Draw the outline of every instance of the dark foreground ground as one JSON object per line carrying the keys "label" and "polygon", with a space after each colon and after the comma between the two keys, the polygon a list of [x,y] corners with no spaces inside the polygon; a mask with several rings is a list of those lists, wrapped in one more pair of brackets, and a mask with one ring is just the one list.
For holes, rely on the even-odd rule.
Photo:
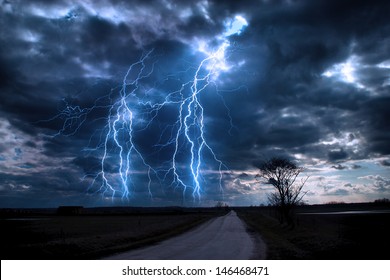
{"label": "dark foreground ground", "polygon": [[[278,222],[275,209],[269,208],[241,208],[236,210],[238,214],[249,226],[252,231],[260,233],[267,246],[267,259],[303,259],[326,260],[341,260],[345,259],[358,260],[365,260],[390,259],[390,219],[389,206],[381,206],[366,204],[346,204],[344,205],[328,205],[308,206],[297,208],[295,217],[296,227],[292,229]],[[354,211],[363,211],[360,214]]]}
{"label": "dark foreground ground", "polygon": [[163,240],[181,233],[225,212],[220,210],[197,209],[185,210],[176,208],[172,209],[151,209],[108,208],[104,209],[85,209],[84,213],[66,215],[62,214],[58,215],[53,209],[31,210],[22,210],[2,211],[0,218],[0,225],[2,233],[0,252],[2,260],[7,259],[96,259]]}
{"label": "dark foreground ground", "polygon": [[[56,213],[56,209],[0,209],[0,224],[2,235],[0,242],[0,259],[96,259],[158,242],[186,231],[214,217],[226,214],[230,209],[226,208],[103,208],[92,209],[88,208],[76,213]],[[332,260],[347,259],[366,259],[370,260],[381,259],[390,259],[390,213],[372,212],[378,210],[390,210],[389,205],[357,204],[325,205],[300,207],[296,211],[296,227],[292,229],[278,223],[275,209],[267,207],[238,207],[234,208],[238,216],[247,224],[248,228],[254,235],[259,234],[267,245],[266,259],[328,259]],[[347,211],[371,211],[367,213],[353,214]]]}

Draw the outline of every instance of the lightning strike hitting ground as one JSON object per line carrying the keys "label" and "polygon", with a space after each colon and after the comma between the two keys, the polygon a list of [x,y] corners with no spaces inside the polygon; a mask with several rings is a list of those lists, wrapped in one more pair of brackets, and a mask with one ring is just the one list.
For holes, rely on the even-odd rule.
{"label": "lightning strike hitting ground", "polygon": [[[201,102],[200,96],[210,84],[216,85],[215,81],[222,72],[230,70],[225,55],[230,43],[228,37],[234,35],[238,35],[248,24],[242,16],[237,16],[226,24],[226,31],[218,38],[219,44],[216,48],[210,50],[207,42],[200,42],[197,49],[204,57],[196,67],[192,68],[194,72],[187,81],[182,81],[180,88],[167,93],[162,101],[148,97],[154,89],[147,89],[154,72],[155,61],[152,50],[143,54],[140,59],[129,67],[123,79],[122,85],[119,90],[113,89],[108,96],[97,99],[93,107],[83,108],[65,102],[65,108],[56,116],[50,120],[63,119],[63,126],[55,136],[62,135],[71,136],[78,132],[93,110],[104,109],[108,111],[105,121],[105,126],[100,136],[101,142],[94,148],[85,148],[89,152],[102,152],[99,171],[94,174],[86,174],[86,178],[91,178],[90,188],[102,193],[104,197],[109,196],[113,198],[119,196],[124,199],[131,197],[137,185],[136,178],[140,176],[146,176],[148,181],[147,188],[148,195],[152,197],[151,185],[154,178],[160,185],[170,185],[183,191],[183,201],[189,189],[193,199],[199,201],[203,192],[202,185],[202,168],[205,164],[204,159],[206,152],[217,168],[219,188],[222,192],[222,183],[223,169],[227,169],[208,143],[206,137],[206,126],[204,112],[204,107]],[[168,107],[175,107],[177,111],[176,121],[162,128],[158,139],[153,139],[154,143],[147,152],[141,148],[141,141],[138,135],[146,131],[158,123],[158,115]],[[171,156],[168,162],[163,162],[158,165],[151,159],[162,150],[170,151]],[[101,105],[104,98],[112,101],[107,105]],[[162,140],[165,134],[170,135],[167,140]],[[189,74],[191,68],[184,72]],[[223,99],[223,106],[227,107]],[[228,112],[231,124],[232,120]]]}

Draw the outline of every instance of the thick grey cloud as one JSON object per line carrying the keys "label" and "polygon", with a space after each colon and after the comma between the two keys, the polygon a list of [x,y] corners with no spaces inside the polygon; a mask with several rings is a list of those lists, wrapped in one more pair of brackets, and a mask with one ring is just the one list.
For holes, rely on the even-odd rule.
{"label": "thick grey cloud", "polygon": [[[390,57],[390,24],[388,20],[390,5],[389,1],[257,1],[158,1],[153,3],[142,1],[56,1],[2,1],[0,8],[0,133],[6,140],[0,144],[1,190],[5,198],[15,192],[11,185],[18,189],[19,205],[40,205],[22,198],[30,191],[32,200],[48,202],[50,196],[59,203],[69,195],[73,197],[85,196],[93,175],[82,181],[83,175],[100,172],[101,148],[110,107],[118,98],[124,76],[130,65],[148,51],[154,50],[146,66],[154,70],[150,77],[143,79],[141,99],[160,103],[168,93],[179,89],[184,80],[188,79],[202,57],[196,46],[200,40],[216,47],[228,19],[238,14],[246,18],[250,25],[239,35],[231,35],[227,61],[234,67],[218,76],[218,80],[199,96],[205,112],[205,136],[217,155],[229,169],[250,174],[257,162],[278,155],[297,160],[305,166],[314,162],[326,162],[338,172],[361,169],[358,165],[348,164],[348,160],[369,160],[389,155]],[[163,108],[155,117],[152,124],[139,132],[134,140],[148,163],[157,169],[167,168],[173,147],[163,146],[172,134],[172,126],[179,111],[172,106]],[[157,178],[162,174],[152,174],[152,187],[160,204],[178,203],[180,196],[172,186],[159,186]],[[218,164],[211,163],[212,155],[205,153],[205,187],[211,201],[220,199],[213,184],[218,184],[219,177],[209,172],[218,169]],[[233,196],[250,190],[244,179],[225,176],[222,181]],[[138,160],[134,160],[134,168],[138,173],[134,185],[140,197],[145,191],[147,175]],[[119,164],[110,157],[105,167],[113,175]],[[145,111],[136,116],[143,120],[151,117]],[[76,116],[71,123],[65,121],[69,116]],[[138,100],[134,99],[128,103],[136,107]],[[348,195],[344,190],[333,195]],[[387,161],[382,161],[382,166],[388,166]]]}
{"label": "thick grey cloud", "polygon": [[386,166],[390,166],[390,161],[386,160],[382,160],[380,163],[381,165]]}

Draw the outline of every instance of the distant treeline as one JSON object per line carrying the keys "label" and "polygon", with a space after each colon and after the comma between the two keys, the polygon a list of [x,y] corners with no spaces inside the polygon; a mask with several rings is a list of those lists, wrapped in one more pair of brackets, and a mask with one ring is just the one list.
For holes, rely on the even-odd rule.
{"label": "distant treeline", "polygon": [[181,214],[208,213],[214,214],[217,212],[223,213],[229,210],[224,208],[208,207],[181,207],[177,206],[169,207],[100,207],[88,208],[81,206],[60,206],[57,208],[4,208],[0,209],[0,216],[21,216],[44,215],[163,215],[170,214],[168,215]]}
{"label": "distant treeline", "polygon": [[[222,214],[231,210],[246,209],[271,209],[275,206],[263,206],[221,207],[217,206],[213,207],[182,207],[178,206],[166,207],[94,207],[90,208],[81,206],[60,206],[57,208],[0,208],[0,216],[4,217],[15,216],[49,215],[142,215],[158,215],[173,214],[214,213],[219,212]],[[325,204],[307,205],[300,205],[295,209],[298,211],[314,211],[327,210],[342,211],[365,210],[386,209],[390,208],[390,200],[386,198],[382,198],[371,202],[360,203],[330,202]]]}

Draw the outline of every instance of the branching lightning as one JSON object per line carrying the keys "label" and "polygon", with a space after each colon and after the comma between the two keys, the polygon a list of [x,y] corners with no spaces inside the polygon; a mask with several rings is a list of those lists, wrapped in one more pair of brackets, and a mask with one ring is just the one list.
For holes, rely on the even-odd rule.
{"label": "branching lightning", "polygon": [[[137,171],[148,178],[147,191],[152,198],[151,184],[154,178],[161,184],[169,180],[172,187],[182,189],[184,199],[189,189],[194,200],[200,200],[202,193],[202,170],[205,154],[214,161],[213,165],[217,167],[219,187],[222,191],[223,169],[227,168],[219,158],[207,141],[206,132],[205,111],[200,98],[201,94],[212,84],[216,85],[215,81],[222,72],[230,70],[224,54],[230,45],[228,37],[239,34],[247,24],[246,20],[241,16],[237,16],[226,24],[226,31],[218,38],[219,45],[211,50],[206,42],[198,42],[197,49],[204,57],[197,66],[193,68],[193,73],[188,81],[182,81],[179,89],[167,93],[160,103],[153,99],[147,98],[148,91],[144,85],[147,79],[152,79],[154,71],[153,50],[143,54],[140,59],[129,67],[116,97],[114,89],[107,97],[111,102],[107,105],[99,105],[102,98],[98,99],[91,108],[82,108],[65,102],[65,108],[56,116],[50,120],[63,119],[63,126],[55,136],[62,135],[71,136],[81,129],[83,124],[92,111],[99,108],[107,110],[108,114],[104,120],[105,126],[100,137],[101,141],[95,148],[88,148],[87,151],[101,151],[99,171],[92,176],[91,187],[98,185],[97,190],[107,196],[129,198],[134,190],[135,186],[134,178]],[[149,150],[170,151],[169,161],[157,165],[151,160],[156,151],[147,153],[141,148],[142,144],[138,135],[147,130],[158,122],[158,115],[168,107],[177,108],[177,116],[175,122],[162,128],[159,139],[154,139],[155,145]],[[168,140],[164,139],[163,135],[169,135]],[[230,124],[232,119],[228,110]],[[223,99],[223,106],[227,107]]]}
{"label": "branching lightning", "polygon": [[[151,51],[144,55],[143,55],[139,61],[130,66],[123,80],[122,87],[120,91],[120,98],[114,105],[110,107],[109,114],[106,127],[108,128],[104,141],[103,147],[104,151],[101,163],[101,170],[94,179],[97,179],[100,175],[102,180],[100,190],[104,193],[109,190],[111,191],[113,198],[117,191],[113,184],[110,181],[105,170],[106,161],[108,160],[108,152],[110,139],[119,150],[117,154],[119,161],[118,173],[120,178],[121,192],[122,198],[126,198],[131,194],[129,187],[132,183],[130,173],[131,175],[132,156],[134,155],[139,157],[139,158],[147,169],[149,181],[148,186],[149,195],[152,196],[150,189],[151,179],[150,174],[152,171],[157,172],[148,164],[147,164],[143,156],[134,143],[134,135],[133,120],[134,116],[133,112],[129,107],[129,101],[128,99],[133,97],[139,87],[139,83],[142,78],[147,77],[152,73],[145,73],[145,61],[151,53]],[[141,67],[135,80],[128,81],[128,75],[132,72],[133,68],[140,65]],[[131,86],[133,88],[129,93],[126,89]]]}

